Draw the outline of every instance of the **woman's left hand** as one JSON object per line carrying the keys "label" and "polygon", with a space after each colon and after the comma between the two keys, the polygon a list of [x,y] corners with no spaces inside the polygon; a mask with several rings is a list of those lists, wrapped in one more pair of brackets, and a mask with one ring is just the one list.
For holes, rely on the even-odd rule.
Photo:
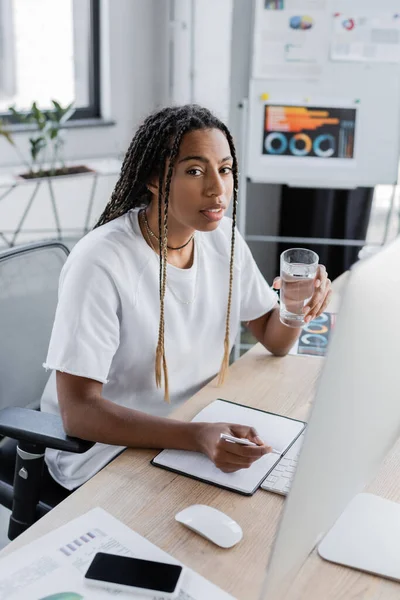
{"label": "woman's left hand", "polygon": [[[318,317],[324,312],[328,305],[332,294],[331,283],[324,265],[319,265],[314,282],[314,292],[310,300],[304,307],[303,311],[305,316],[304,321],[307,323]],[[281,281],[279,277],[274,280],[273,285],[274,289],[280,289],[281,285]]]}
{"label": "woman's left hand", "polygon": [[305,322],[307,323],[321,315],[327,307],[329,303],[332,294],[331,283],[324,265],[319,265],[314,283],[314,292],[309,302],[304,306]]}

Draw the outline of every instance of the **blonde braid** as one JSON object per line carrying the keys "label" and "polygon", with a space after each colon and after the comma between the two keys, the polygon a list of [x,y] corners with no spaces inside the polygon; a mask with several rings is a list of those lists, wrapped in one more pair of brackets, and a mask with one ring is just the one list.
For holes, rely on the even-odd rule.
{"label": "blonde braid", "polygon": [[163,187],[163,183],[165,164],[165,157],[163,161],[163,166],[160,170],[159,179],[158,210],[159,232],[159,247],[160,269],[160,314],[158,340],[156,351],[155,368],[155,376],[157,388],[162,386],[162,370],[164,377],[164,400],[170,402],[169,393],[168,373],[165,353],[165,311],[164,304],[166,285],[167,251],[167,240],[168,224],[167,220],[168,202],[167,197],[164,202],[164,218],[162,218]]}
{"label": "blonde braid", "polygon": [[164,213],[163,230],[161,234],[163,249],[163,262],[162,285],[162,300],[160,306],[160,320],[162,324],[162,343],[163,357],[162,355],[163,362],[164,384],[164,399],[166,402],[170,402],[169,393],[169,384],[168,371],[165,353],[165,325],[164,302],[166,289],[167,273],[167,255],[168,233],[168,209],[169,201],[167,193],[164,204]]}
{"label": "blonde braid", "polygon": [[230,345],[230,321],[233,287],[234,258],[235,252],[235,242],[236,220],[237,212],[238,190],[238,180],[237,161],[236,154],[232,138],[230,133],[226,128],[224,131],[227,137],[230,147],[233,159],[233,171],[234,185],[233,200],[232,223],[231,245],[229,277],[229,286],[225,333],[224,344],[224,353],[220,369],[218,381],[219,386],[224,383],[229,365]]}
{"label": "blonde braid", "polygon": [[[234,258],[235,248],[235,218],[232,221],[231,247],[229,277],[229,286],[225,333],[224,344],[224,353],[219,374],[218,385],[222,385],[224,383],[229,365],[230,345],[230,320],[232,299],[233,287]],[[234,200],[233,208],[234,214],[236,211],[236,200]]]}
{"label": "blonde braid", "polygon": [[[162,370],[164,377],[164,400],[170,403],[168,370],[165,352],[165,298],[167,275],[167,255],[168,233],[168,212],[170,188],[174,165],[175,160],[178,153],[181,140],[187,128],[187,123],[177,131],[177,133],[171,151],[165,189],[165,197],[163,198],[162,192],[164,168],[160,169],[159,182],[158,211],[159,225],[159,245],[160,267],[160,315],[158,341],[156,351],[155,374],[157,388],[162,386]],[[164,204],[164,214],[162,219],[162,201]]]}

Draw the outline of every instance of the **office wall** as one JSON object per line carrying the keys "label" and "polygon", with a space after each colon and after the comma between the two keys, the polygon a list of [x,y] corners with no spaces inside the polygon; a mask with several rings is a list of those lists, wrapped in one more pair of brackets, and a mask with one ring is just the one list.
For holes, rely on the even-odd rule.
{"label": "office wall", "polygon": [[215,112],[222,120],[227,121],[229,116],[230,78],[231,58],[230,54],[232,19],[233,0],[170,0],[170,67],[171,71],[169,79],[170,99],[172,103],[181,104],[193,102],[203,105]]}
{"label": "office wall", "polygon": [[[253,2],[249,0],[233,0],[231,55],[230,102],[230,125],[238,147],[238,153],[243,152],[241,137],[243,112],[239,105],[243,99],[247,97],[249,85],[253,11],[252,10]],[[277,185],[257,184],[247,182],[246,235],[277,235],[279,224],[280,196],[281,186]],[[269,282],[276,276],[275,267],[277,249],[275,243],[259,242],[253,242],[249,245],[260,269]]]}
{"label": "office wall", "polygon": [[210,108],[224,121],[228,121],[230,104],[231,44],[233,8],[233,0],[196,0],[194,14],[195,30],[194,39],[195,67],[194,78],[194,95],[195,101]]}

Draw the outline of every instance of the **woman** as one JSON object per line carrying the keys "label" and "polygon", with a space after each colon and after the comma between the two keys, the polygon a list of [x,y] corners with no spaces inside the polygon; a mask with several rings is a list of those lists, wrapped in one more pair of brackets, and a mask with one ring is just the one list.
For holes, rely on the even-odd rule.
{"label": "woman", "polygon": [[[184,423],[164,418],[170,411],[189,398],[220,371],[220,381],[224,381],[231,348],[237,334],[239,321],[244,321],[257,339],[276,355],[285,355],[298,336],[298,332],[280,324],[275,295],[261,275],[246,244],[235,228],[238,178],[236,153],[231,135],[226,126],[204,108],[191,105],[163,109],[147,118],[134,137],[124,160],[119,180],[97,226],[74,247],[61,274],[59,301],[45,368],[57,370],[57,399],[41,408],[61,414],[66,432],[70,435],[99,442],[83,455],[47,450],[46,461],[53,478],[68,489],[73,489],[87,480],[125,447],[172,448],[204,452],[222,471],[231,472],[247,467],[270,450],[253,429],[239,424]],[[310,302],[307,321],[324,311],[330,293],[330,284],[324,268],[320,267],[317,288]],[[257,447],[239,446],[219,439],[222,432],[256,441]],[[233,220],[223,217],[233,196]]]}

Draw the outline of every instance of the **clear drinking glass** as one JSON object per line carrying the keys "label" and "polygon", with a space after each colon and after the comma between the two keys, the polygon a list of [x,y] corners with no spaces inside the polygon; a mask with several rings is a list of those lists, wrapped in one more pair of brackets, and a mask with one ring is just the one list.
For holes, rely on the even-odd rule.
{"label": "clear drinking glass", "polygon": [[280,295],[280,321],[287,326],[297,328],[305,326],[303,309],[312,297],[314,289],[314,284],[319,262],[319,258],[317,254],[311,250],[300,248],[293,248],[285,251],[281,254],[280,267],[281,286]]}

